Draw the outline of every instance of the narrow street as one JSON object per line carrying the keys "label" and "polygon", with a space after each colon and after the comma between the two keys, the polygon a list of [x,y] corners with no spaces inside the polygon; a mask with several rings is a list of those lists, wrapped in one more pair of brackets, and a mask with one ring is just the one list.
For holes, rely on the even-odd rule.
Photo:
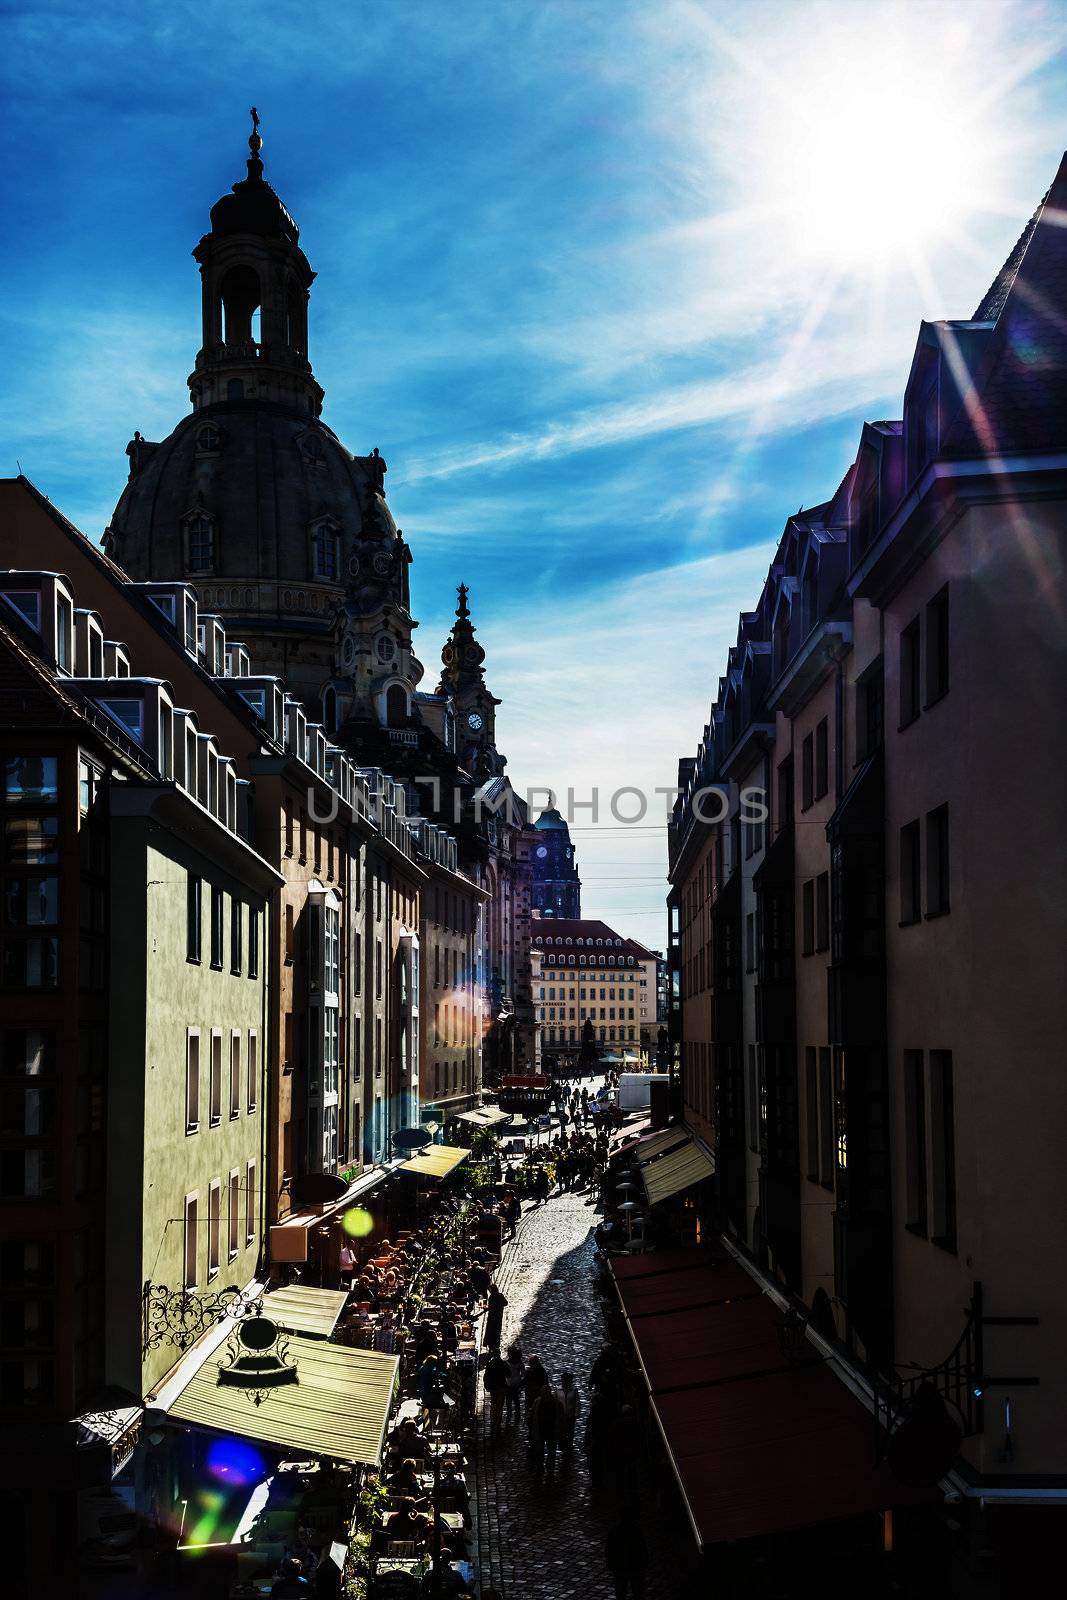
{"label": "narrow street", "polygon": [[696,1592],[696,1551],[672,1479],[652,1441],[641,1441],[640,1462],[625,1483],[592,1491],[582,1442],[589,1399],[588,1374],[605,1338],[603,1315],[594,1288],[594,1228],[598,1215],[585,1194],[563,1193],[539,1207],[526,1207],[515,1241],[506,1246],[497,1280],[508,1301],[504,1327],[504,1345],[517,1340],[526,1357],[538,1354],[555,1384],[562,1370],[573,1371],[582,1396],[575,1451],[569,1461],[561,1458],[555,1483],[539,1483],[527,1463],[525,1425],[507,1428],[496,1447],[489,1439],[488,1404],[484,1400],[477,1469],[479,1556],[483,1591],[496,1589],[504,1600],[599,1600],[615,1594],[604,1560],[604,1539],[621,1502],[639,1522],[649,1546],[648,1600],[667,1600]]}

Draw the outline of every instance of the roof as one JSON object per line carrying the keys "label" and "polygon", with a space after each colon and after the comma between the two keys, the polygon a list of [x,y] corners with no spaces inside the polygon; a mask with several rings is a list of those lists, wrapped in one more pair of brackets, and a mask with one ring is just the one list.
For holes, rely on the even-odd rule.
{"label": "roof", "polygon": [[876,1463],[871,1416],[810,1348],[812,1360],[789,1362],[777,1337],[778,1309],[747,1271],[732,1261],[712,1261],[700,1249],[680,1249],[616,1259],[611,1266],[653,1407],[700,1546],[756,1537],[916,1502],[927,1496],[896,1481],[885,1462]]}
{"label": "roof", "polygon": [[545,831],[560,831],[569,834],[569,827],[557,809],[551,808],[541,812],[534,825],[537,829]]}
{"label": "roof", "polygon": [[294,1335],[288,1341],[288,1358],[296,1362],[298,1382],[272,1392],[262,1405],[254,1405],[248,1391],[218,1384],[218,1372],[227,1352],[225,1341],[209,1353],[166,1409],[172,1417],[207,1429],[261,1440],[300,1454],[370,1465],[378,1465],[399,1368],[399,1358]]}
{"label": "roof", "polygon": [[[602,940],[601,949],[612,948],[625,954],[631,954],[642,960],[655,960],[656,953],[633,938],[624,938],[603,921],[587,919],[567,919],[554,916],[550,918],[534,918],[531,924],[531,944],[542,947],[547,939],[551,939],[554,945],[570,939],[574,946],[579,938],[587,945],[591,939],[595,949],[597,939]],[[605,940],[611,941],[609,946],[603,945]],[[621,940],[621,946],[615,944],[616,940]]]}

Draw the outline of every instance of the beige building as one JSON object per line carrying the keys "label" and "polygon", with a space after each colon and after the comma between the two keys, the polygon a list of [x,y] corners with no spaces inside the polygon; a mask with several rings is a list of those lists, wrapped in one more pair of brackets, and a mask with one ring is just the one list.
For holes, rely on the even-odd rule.
{"label": "beige building", "polygon": [[655,1009],[656,957],[640,943],[624,938],[600,921],[545,918],[533,913],[531,943],[540,954],[541,977],[538,986],[542,1058],[546,1064],[573,1065],[580,1051],[586,1022],[592,1023],[601,1058],[611,1058],[631,1071],[639,1067],[641,1044],[641,996],[651,994],[651,1006]]}
{"label": "beige building", "polygon": [[[1067,772],[1055,739],[1064,678],[1064,539],[1067,534],[1067,245],[1057,222],[1067,205],[1067,164],[973,318],[922,325],[899,420],[864,425],[855,458],[833,498],[787,522],[755,609],[744,614],[697,756],[682,761],[670,839],[672,960],[679,987],[673,1013],[688,1122],[715,1149],[718,1225],[793,1296],[859,1374],[881,1373],[895,1418],[906,1416],[917,1372],[927,1369],[962,1437],[951,1486],[988,1510],[980,1532],[995,1558],[1017,1538],[1004,1512],[1021,1499],[1052,1507],[1064,1498],[1060,1441],[1067,1409],[1059,1352],[1067,1323],[1067,1295],[1045,1265],[1039,1241],[1067,1227],[1061,1156],[1067,1108],[1054,1068],[1067,1019],[1060,967]],[[766,820],[745,831],[744,787],[765,792]],[[940,1364],[959,1343],[964,1378],[955,1390]]]}

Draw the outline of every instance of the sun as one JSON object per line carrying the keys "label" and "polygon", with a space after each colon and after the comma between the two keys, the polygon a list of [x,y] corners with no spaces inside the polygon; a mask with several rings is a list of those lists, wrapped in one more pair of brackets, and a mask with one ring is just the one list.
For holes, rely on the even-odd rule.
{"label": "sun", "polygon": [[968,218],[996,186],[998,119],[990,116],[998,69],[957,7],[858,5],[787,9],[779,14],[782,28],[744,50],[743,113],[735,130],[735,177],[743,184],[746,200],[771,224],[778,249],[791,261],[826,264],[841,274],[877,273],[926,258],[944,239],[962,239]]}

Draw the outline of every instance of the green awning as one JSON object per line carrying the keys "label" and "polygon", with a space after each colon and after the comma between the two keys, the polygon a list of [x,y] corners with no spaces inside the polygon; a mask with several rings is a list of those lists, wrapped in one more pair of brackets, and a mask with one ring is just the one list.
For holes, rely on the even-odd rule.
{"label": "green awning", "polygon": [[296,1363],[298,1382],[273,1390],[258,1407],[246,1391],[218,1384],[218,1370],[226,1350],[225,1342],[208,1354],[167,1409],[171,1417],[205,1429],[259,1440],[278,1446],[298,1457],[314,1456],[376,1467],[380,1461],[388,1418],[399,1369],[399,1358],[294,1335],[288,1341],[288,1358]]}
{"label": "green awning", "polygon": [[288,1332],[327,1338],[332,1334],[345,1306],[348,1296],[345,1290],[332,1291],[301,1285],[293,1285],[267,1292],[263,1298],[263,1314]]}

